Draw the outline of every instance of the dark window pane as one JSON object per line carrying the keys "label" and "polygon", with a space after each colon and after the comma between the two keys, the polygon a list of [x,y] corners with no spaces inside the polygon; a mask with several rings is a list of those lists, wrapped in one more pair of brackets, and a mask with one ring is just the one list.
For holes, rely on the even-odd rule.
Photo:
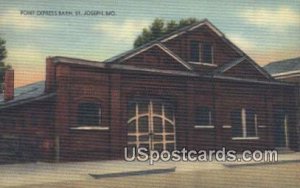
{"label": "dark window pane", "polygon": [[153,126],[154,132],[157,133],[162,133],[163,132],[162,119],[157,117],[154,117]]}
{"label": "dark window pane", "polygon": [[241,115],[241,110],[240,109],[233,111],[231,114],[231,119],[232,131],[233,137],[239,137],[243,136],[242,128]]}
{"label": "dark window pane", "polygon": [[148,123],[148,116],[144,116],[144,117],[139,118],[139,132],[149,132]]}
{"label": "dark window pane", "polygon": [[256,136],[255,125],[255,114],[253,110],[249,109],[247,109],[246,112],[246,124],[247,136]]}
{"label": "dark window pane", "polygon": [[139,141],[143,142],[144,141],[149,141],[149,135],[143,135],[139,137]]}
{"label": "dark window pane", "polygon": [[136,131],[136,121],[135,120],[131,121],[128,125],[128,133],[135,133]]}
{"label": "dark window pane", "polygon": [[136,140],[136,136],[128,136],[127,139],[128,142],[135,142]]}
{"label": "dark window pane", "polygon": [[172,122],[173,120],[173,115],[174,113],[173,108],[171,104],[165,104],[164,107],[165,111],[164,109],[165,117],[171,120]]}
{"label": "dark window pane", "polygon": [[98,104],[94,103],[80,103],[78,109],[78,124],[84,126],[94,126],[99,125],[100,119],[99,114],[100,116],[99,111],[100,109]]}
{"label": "dark window pane", "polygon": [[171,151],[175,149],[174,146],[174,144],[173,143],[170,143],[166,144],[166,150]]}
{"label": "dark window pane", "polygon": [[173,133],[174,131],[174,126],[170,123],[167,121],[165,121],[165,132],[168,133]]}
{"label": "dark window pane", "polygon": [[190,61],[195,62],[199,62],[199,42],[195,41],[191,41],[190,46]]}
{"label": "dark window pane", "polygon": [[174,135],[166,135],[166,140],[169,141],[174,141]]}
{"label": "dark window pane", "polygon": [[157,142],[162,142],[163,140],[163,136],[161,135],[154,135],[154,141]]}
{"label": "dark window pane", "polygon": [[163,151],[163,144],[155,144],[154,147],[155,150],[159,151]]}
{"label": "dark window pane", "polygon": [[211,45],[207,43],[203,43],[201,46],[202,56],[202,61],[205,63],[212,63],[212,47]]}
{"label": "dark window pane", "polygon": [[211,111],[210,113],[210,108],[206,107],[200,107],[196,109],[196,120],[195,120],[197,125],[209,125],[211,124],[210,117],[211,113],[210,115]]}

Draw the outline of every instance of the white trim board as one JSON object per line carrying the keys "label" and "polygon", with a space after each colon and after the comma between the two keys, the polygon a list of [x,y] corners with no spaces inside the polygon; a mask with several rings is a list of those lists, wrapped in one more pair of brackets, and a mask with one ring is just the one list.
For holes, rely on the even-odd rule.
{"label": "white trim board", "polygon": [[223,70],[222,69],[222,73],[223,73],[242,63],[246,61],[247,62],[251,65],[259,72],[265,77],[268,79],[270,79],[270,75],[269,75],[261,69],[264,69],[262,68],[250,59],[246,57],[243,57],[240,61],[234,64],[233,64],[230,66]]}
{"label": "white trim board", "polygon": [[187,64],[189,63],[187,63],[179,57],[177,56],[166,47],[162,44],[157,43],[153,44],[145,48],[141,49],[134,53],[128,56],[122,60],[122,62],[127,60],[135,56],[152,48],[156,46],[158,47],[171,57],[182,65],[189,70],[193,70],[193,68],[192,67]]}
{"label": "white trim board", "polygon": [[81,126],[79,127],[72,127],[69,129],[74,130],[99,130],[100,131],[109,130],[109,127],[97,126]]}
{"label": "white trim board", "polygon": [[195,125],[194,128],[199,129],[212,129],[216,127],[213,125]]}
{"label": "white trim board", "polygon": [[222,127],[228,129],[233,127],[230,125],[223,125]]}
{"label": "white trim board", "polygon": [[262,125],[258,125],[258,128],[266,128],[268,126]]}
{"label": "white trim board", "polygon": [[275,73],[271,75],[275,77],[280,76],[286,76],[287,75],[300,73],[300,70],[297,70],[293,71],[288,71],[279,73]]}
{"label": "white trim board", "polygon": [[193,62],[189,61],[188,63],[197,65],[201,65],[213,67],[217,67],[217,65],[215,64],[206,63],[198,62]]}
{"label": "white trim board", "polygon": [[[205,21],[202,22],[188,29],[187,31],[192,31],[198,28],[206,25],[207,26],[213,31],[220,37],[222,37],[225,35],[222,33],[214,26],[209,22],[205,20]],[[186,33],[186,31],[182,31],[182,32],[177,33],[166,38],[161,40],[161,42],[165,42],[177,37],[185,33]]]}
{"label": "white trim board", "polygon": [[258,137],[232,137],[232,140],[257,140],[260,138]]}

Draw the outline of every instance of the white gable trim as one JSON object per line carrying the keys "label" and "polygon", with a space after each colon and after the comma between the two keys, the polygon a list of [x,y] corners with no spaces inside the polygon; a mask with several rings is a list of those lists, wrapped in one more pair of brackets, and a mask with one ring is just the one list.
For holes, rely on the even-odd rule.
{"label": "white gable trim", "polygon": [[165,46],[161,44],[156,43],[154,44],[153,44],[134,53],[127,57],[122,60],[123,61],[127,60],[143,52],[156,46],[158,47],[170,56],[175,60],[185,67],[189,70],[190,70],[194,69],[190,66],[183,60],[179,57],[177,56],[166,47]]}
{"label": "white gable trim", "polygon": [[263,70],[263,68],[258,65],[250,59],[248,60],[252,65],[253,66],[263,75],[267,78],[269,79],[273,77],[267,73],[267,72]]}
{"label": "white gable trim", "polygon": [[189,31],[191,31],[205,25],[207,26],[217,34],[218,36],[222,37],[225,35],[219,31],[217,31],[219,30],[210,23],[206,21],[203,23],[201,23],[189,29]]}
{"label": "white gable trim", "polygon": [[185,31],[180,32],[170,36],[166,38],[161,40],[160,42],[165,42],[175,38],[187,32],[187,31],[191,31],[196,29],[205,25],[207,26],[216,34],[229,46],[235,51],[242,56],[246,54],[238,47],[234,44],[219,30],[212,24],[207,20],[206,20],[196,25]]}
{"label": "white gable trim", "polygon": [[143,52],[155,46],[157,44],[153,44],[145,48],[143,48],[132,54],[126,57],[121,61],[123,61],[127,60]]}
{"label": "white gable trim", "polygon": [[[194,26],[187,30],[188,31],[192,31],[198,28],[206,25],[207,26],[216,33],[219,37],[223,37],[224,35],[224,34],[220,32],[217,28],[207,21],[200,23],[199,24]],[[187,32],[185,31],[181,32],[180,32],[170,36],[162,40],[161,41],[161,42],[165,42],[177,37]]]}
{"label": "white gable trim", "polygon": [[246,61],[247,59],[247,63],[248,62],[257,70],[264,76],[269,79],[271,78],[271,76],[267,74],[267,73],[262,70],[264,68],[260,68],[259,65],[258,65],[252,61],[252,60],[245,57],[244,59],[243,59],[239,62],[235,64],[232,64],[234,65],[228,67],[222,71],[223,73],[240,64],[241,63]]}
{"label": "white gable trim", "polygon": [[178,33],[170,36],[162,40],[161,41],[161,42],[165,42],[172,39],[177,37],[187,32],[184,31],[179,33]]}
{"label": "white gable trim", "polygon": [[194,69],[190,66],[183,60],[179,57],[177,56],[165,46],[161,44],[157,44],[157,46],[161,48],[163,50],[174,59],[180,63],[184,66],[189,70],[190,70]]}

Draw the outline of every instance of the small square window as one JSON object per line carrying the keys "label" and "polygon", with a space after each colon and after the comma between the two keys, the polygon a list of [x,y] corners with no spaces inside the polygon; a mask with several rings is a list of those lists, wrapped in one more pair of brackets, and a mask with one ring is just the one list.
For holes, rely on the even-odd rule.
{"label": "small square window", "polygon": [[207,63],[212,64],[213,62],[213,48],[212,44],[205,42],[191,41],[190,44],[190,59],[188,59],[192,62]]}
{"label": "small square window", "polygon": [[79,126],[96,126],[100,125],[101,121],[101,110],[100,106],[96,103],[80,103],[78,107],[78,114],[77,121]]}
{"label": "small square window", "polygon": [[202,126],[212,125],[212,113],[209,107],[198,107],[196,110],[195,119],[196,125],[204,125]]}

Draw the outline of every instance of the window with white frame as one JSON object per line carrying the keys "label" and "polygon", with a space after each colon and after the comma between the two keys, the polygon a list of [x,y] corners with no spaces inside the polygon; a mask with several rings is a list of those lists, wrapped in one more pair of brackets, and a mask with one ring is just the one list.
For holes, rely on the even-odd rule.
{"label": "window with white frame", "polygon": [[257,123],[257,115],[256,115],[254,110],[252,109],[247,109],[243,108],[241,109],[237,109],[231,112],[231,118],[232,130],[232,134],[233,138],[258,138]]}
{"label": "window with white frame", "polygon": [[78,106],[77,116],[77,120],[78,126],[96,126],[101,125],[101,109],[99,104],[90,102],[81,102]]}
{"label": "window with white frame", "polygon": [[212,44],[207,42],[191,41],[190,44],[190,62],[197,62],[202,63],[213,64],[213,48]]}
{"label": "window with white frame", "polygon": [[195,113],[195,120],[196,126],[212,126],[213,124],[212,110],[209,107],[205,106],[200,106],[202,107],[197,107]]}

